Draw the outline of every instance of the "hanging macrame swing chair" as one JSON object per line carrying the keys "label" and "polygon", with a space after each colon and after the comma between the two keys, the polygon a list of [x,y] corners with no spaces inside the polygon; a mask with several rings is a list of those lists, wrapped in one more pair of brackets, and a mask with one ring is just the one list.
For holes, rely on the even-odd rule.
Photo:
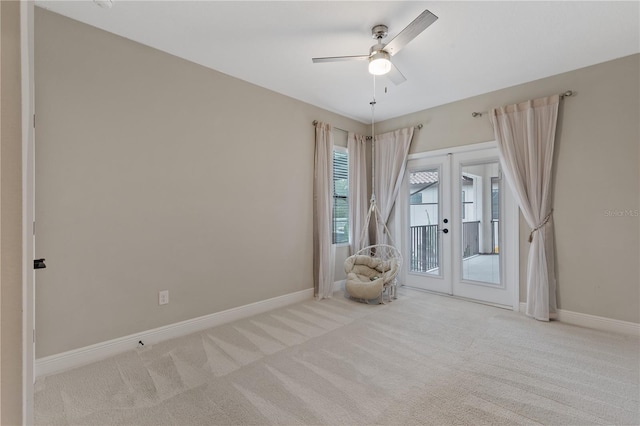
{"label": "hanging macrame swing chair", "polygon": [[[363,248],[345,260],[344,268],[347,275],[345,283],[345,292],[353,299],[366,302],[377,299],[379,303],[384,304],[384,294],[386,293],[388,302],[397,297],[397,275],[402,265],[403,259],[401,254],[395,245],[384,220],[380,217],[376,201],[375,184],[375,136],[372,136],[372,194],[369,208],[359,241],[362,246],[369,231],[369,225],[373,216],[376,230],[375,241],[379,243],[382,239],[378,233],[382,230],[389,244],[378,243]],[[372,135],[375,135],[373,115],[375,99],[371,102],[372,114]]]}
{"label": "hanging macrame swing chair", "polygon": [[397,281],[396,277],[401,268],[403,259],[401,253],[394,245],[387,227],[379,216],[374,196],[372,196],[371,203],[363,230],[362,242],[364,238],[364,232],[368,232],[371,216],[375,216],[376,224],[381,224],[388,239],[391,244],[378,244],[370,245],[361,249],[355,254],[346,259],[344,266],[347,277],[345,283],[345,291],[351,298],[366,301],[378,299],[379,303],[384,303],[384,294],[386,293],[388,302],[396,298]]}

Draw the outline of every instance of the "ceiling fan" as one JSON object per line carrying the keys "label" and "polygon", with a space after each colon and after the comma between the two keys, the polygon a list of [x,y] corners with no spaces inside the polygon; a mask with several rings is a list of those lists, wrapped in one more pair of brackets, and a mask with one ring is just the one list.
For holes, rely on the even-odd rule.
{"label": "ceiling fan", "polygon": [[381,75],[388,74],[388,78],[396,85],[403,83],[406,79],[404,75],[392,64],[390,57],[397,53],[412,40],[439,18],[428,10],[425,10],[387,44],[383,44],[382,40],[388,35],[388,27],[385,25],[377,25],[372,28],[372,37],[377,40],[377,43],[371,47],[368,55],[345,56],[312,58],[313,63],[331,62],[361,60],[369,60],[369,72],[374,75]]}

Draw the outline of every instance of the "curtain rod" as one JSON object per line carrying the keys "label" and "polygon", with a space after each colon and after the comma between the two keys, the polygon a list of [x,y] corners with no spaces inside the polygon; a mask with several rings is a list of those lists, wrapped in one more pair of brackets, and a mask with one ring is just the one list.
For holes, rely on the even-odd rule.
{"label": "curtain rod", "polygon": [[[560,98],[561,99],[572,96],[574,94],[573,91],[569,90],[563,93],[559,94]],[[473,112],[471,113],[472,117],[476,117],[481,116],[484,114],[488,114],[488,111],[483,111],[485,112]]]}
{"label": "curtain rod", "polygon": [[[422,129],[423,125],[424,124],[420,123],[413,127],[419,130],[420,129]],[[348,133],[349,131],[336,127],[333,127],[333,129],[334,129]],[[318,120],[314,120],[312,123],[314,126],[318,124]],[[366,136],[369,138],[370,138],[370,136]]]}

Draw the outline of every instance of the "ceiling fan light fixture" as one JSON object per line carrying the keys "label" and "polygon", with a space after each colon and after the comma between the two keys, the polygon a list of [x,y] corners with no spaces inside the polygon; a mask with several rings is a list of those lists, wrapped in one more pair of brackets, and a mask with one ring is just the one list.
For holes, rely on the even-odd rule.
{"label": "ceiling fan light fixture", "polygon": [[389,58],[390,56],[386,51],[380,50],[371,55],[369,59],[369,64],[368,69],[371,74],[376,75],[383,75],[388,73],[391,69],[391,63]]}

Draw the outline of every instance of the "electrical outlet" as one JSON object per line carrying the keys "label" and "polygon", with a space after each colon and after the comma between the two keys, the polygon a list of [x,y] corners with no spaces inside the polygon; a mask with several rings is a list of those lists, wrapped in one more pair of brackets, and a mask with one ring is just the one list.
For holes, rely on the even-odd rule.
{"label": "electrical outlet", "polygon": [[169,303],[169,292],[168,290],[164,290],[159,292],[159,305],[164,305]]}

